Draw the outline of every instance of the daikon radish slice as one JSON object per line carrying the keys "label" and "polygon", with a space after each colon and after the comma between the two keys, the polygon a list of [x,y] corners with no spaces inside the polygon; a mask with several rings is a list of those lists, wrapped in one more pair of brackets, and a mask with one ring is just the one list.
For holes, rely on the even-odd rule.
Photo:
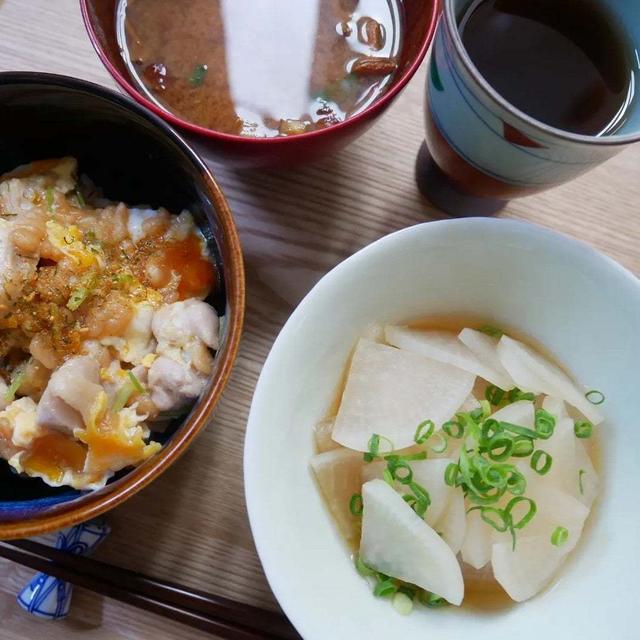
{"label": "daikon radish slice", "polygon": [[462,369],[480,377],[502,388],[512,386],[509,376],[504,375],[504,369],[497,370],[490,366],[460,341],[454,332],[440,331],[420,331],[401,326],[386,325],[385,330],[386,342],[401,349],[413,352]]}
{"label": "daikon radish slice", "polygon": [[464,499],[461,489],[455,489],[451,497],[447,508],[440,519],[436,523],[434,527],[455,554],[459,552],[463,545],[466,533],[466,519]]}
{"label": "daikon radish slice", "polygon": [[499,338],[493,337],[476,330],[465,328],[460,333],[458,337],[461,342],[476,355],[478,359],[493,370],[499,373],[503,384],[493,383],[504,390],[509,390],[515,387],[516,385],[511,377],[500,361],[497,352],[497,346],[499,342]]}
{"label": "daikon radish slice", "polygon": [[[459,369],[413,353],[361,339],[356,347],[341,403],[336,419],[332,436],[335,441],[344,446],[359,451],[366,451],[372,434],[377,434],[390,440],[396,450],[413,445],[417,426],[426,419],[432,420],[438,426],[450,418],[462,404],[471,391],[476,377]],[[381,451],[386,446],[383,441]]]}
{"label": "daikon radish slice", "polygon": [[352,514],[349,507],[352,495],[360,493],[362,484],[362,454],[342,448],[315,455],[311,460],[311,465],[326,503],[336,522],[341,533],[349,544],[357,544],[360,533],[359,518]]}
{"label": "daikon radish slice", "polygon": [[577,409],[589,420],[596,425],[603,421],[601,413],[585,396],[584,392],[557,366],[526,345],[507,336],[503,336],[498,344],[497,351],[501,362],[521,390],[545,394],[562,399]]}
{"label": "daikon radish slice", "polygon": [[359,555],[367,565],[382,573],[419,586],[442,597],[452,604],[460,606],[464,595],[464,585],[460,566],[453,552],[443,539],[422,519],[417,515],[398,493],[382,480],[373,480],[363,485],[362,492],[364,508],[362,520],[362,535]]}

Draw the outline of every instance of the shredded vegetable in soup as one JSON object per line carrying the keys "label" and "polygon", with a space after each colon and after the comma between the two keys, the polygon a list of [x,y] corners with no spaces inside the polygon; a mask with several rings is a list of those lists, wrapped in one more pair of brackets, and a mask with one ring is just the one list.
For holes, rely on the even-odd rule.
{"label": "shredded vegetable in soup", "polygon": [[493,592],[497,585],[516,603],[535,596],[550,584],[579,541],[598,489],[598,477],[592,461],[591,440],[603,419],[598,406],[605,400],[601,391],[583,389],[560,368],[532,347],[492,327],[451,331],[398,326],[371,328],[355,347],[341,399],[334,414],[315,427],[317,453],[310,462],[319,486],[341,533],[355,553],[355,568],[371,582],[375,596],[390,598],[399,613],[409,613],[416,602],[429,607],[463,604],[466,584]]}
{"label": "shredded vegetable in soup", "polygon": [[163,209],[133,208],[98,198],[93,187],[82,189],[77,179],[77,164],[73,158],[33,162],[0,177],[0,450],[0,454],[16,472],[39,478],[51,486],[67,485],[79,489],[100,489],[116,471],[142,462],[161,448],[149,438],[168,413],[182,409],[199,396],[207,383],[218,342],[219,317],[206,301],[216,282],[215,268],[204,241],[188,210],[175,216]]}

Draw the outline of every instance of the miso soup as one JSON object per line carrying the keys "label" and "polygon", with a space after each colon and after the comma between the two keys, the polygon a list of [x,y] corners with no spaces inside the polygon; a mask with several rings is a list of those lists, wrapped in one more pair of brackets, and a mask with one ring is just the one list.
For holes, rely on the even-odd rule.
{"label": "miso soup", "polygon": [[400,0],[182,0],[121,0],[117,15],[118,36],[124,60],[134,81],[147,97],[166,110],[192,123],[224,133],[257,137],[273,137],[315,131],[343,121],[369,106],[387,90],[398,67],[398,57],[402,43],[403,9]]}

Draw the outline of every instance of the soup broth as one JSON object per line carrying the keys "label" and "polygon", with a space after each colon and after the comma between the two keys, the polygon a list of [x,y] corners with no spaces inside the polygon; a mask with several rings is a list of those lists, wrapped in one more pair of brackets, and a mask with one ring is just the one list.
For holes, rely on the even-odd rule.
{"label": "soup broth", "polygon": [[345,120],[369,106],[386,91],[398,66],[397,57],[401,46],[402,0],[267,0],[257,3],[250,0],[122,0],[117,11],[118,35],[124,59],[134,80],[147,96],[163,108],[195,124],[225,133],[255,137],[277,137],[321,129]]}

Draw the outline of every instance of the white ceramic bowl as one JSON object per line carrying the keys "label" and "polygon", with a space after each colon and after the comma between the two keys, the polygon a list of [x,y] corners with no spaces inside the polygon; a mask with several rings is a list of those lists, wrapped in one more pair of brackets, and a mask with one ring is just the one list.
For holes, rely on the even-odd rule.
{"label": "white ceramic bowl", "polygon": [[[254,397],[245,444],[245,477],[247,502],[254,537],[268,580],[283,609],[306,640],[372,640],[394,638],[419,638],[493,640],[511,637],[521,640],[598,639],[609,637],[624,640],[640,637],[636,621],[640,592],[640,418],[640,284],[634,276],[584,244],[542,228],[518,222],[487,219],[469,219],[423,224],[392,234],[363,249],[327,274],[299,305],[277,339],[262,372]],[[601,496],[584,540],[552,589],[527,602],[493,614],[463,609],[417,610],[406,618],[396,613],[389,602],[374,598],[370,587],[354,570],[347,551],[323,503],[308,466],[314,451],[312,428],[327,412],[349,353],[363,328],[372,321],[394,322],[443,313],[473,313],[519,329],[545,345],[580,381],[602,390],[606,394]]]}

